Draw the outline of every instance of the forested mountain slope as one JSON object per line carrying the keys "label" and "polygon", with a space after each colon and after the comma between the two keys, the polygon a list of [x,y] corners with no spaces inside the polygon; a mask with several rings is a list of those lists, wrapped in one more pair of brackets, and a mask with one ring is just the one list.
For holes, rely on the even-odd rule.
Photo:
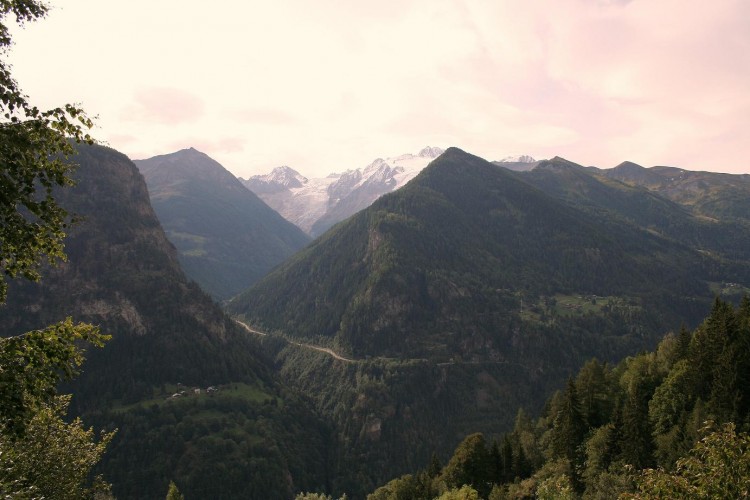
{"label": "forested mountain slope", "polygon": [[[228,309],[261,329],[332,347],[358,361],[346,364],[276,344],[276,359],[286,380],[314,396],[319,411],[335,420],[341,445],[334,491],[356,493],[389,471],[410,471],[409,464],[426,463],[432,451],[446,453],[468,432],[501,432],[511,427],[517,407],[538,412],[546,396],[590,357],[613,361],[654,345],[663,334],[684,324],[696,325],[717,292],[742,293],[750,282],[743,260],[722,257],[668,231],[659,213],[695,232],[694,217],[672,202],[613,181],[603,182],[586,174],[561,192],[452,147],[405,187],[376,201],[372,206],[336,226],[229,304]],[[643,214],[627,214],[627,205],[640,206],[643,198],[654,206],[642,208]],[[595,198],[586,186],[603,190]]]}
{"label": "forested mountain slope", "polygon": [[634,498],[739,498],[746,496],[750,466],[750,438],[747,434],[750,416],[750,301],[746,295],[737,308],[717,299],[708,316],[692,333],[685,329],[665,337],[654,351],[640,353],[613,365],[590,359],[566,385],[549,398],[542,413],[534,420],[520,410],[513,431],[497,437],[474,434],[466,437],[442,468],[438,458],[422,471],[390,481],[367,498],[373,500],[392,498],[432,499],[451,489],[474,490],[488,500],[527,498],[618,498],[620,494],[639,493]]}
{"label": "forested mountain slope", "polygon": [[172,153],[134,162],[146,179],[152,204],[169,239],[178,250],[178,257],[186,274],[219,300],[227,299],[247,288],[278,264],[308,243],[309,237],[269,207],[229,172],[208,156],[191,148]]}
{"label": "forested mountain slope", "polygon": [[[189,282],[180,269],[174,248],[167,240],[150,205],[145,182],[134,165],[123,155],[107,148],[81,146],[77,157],[76,186],[59,192],[60,205],[81,217],[66,239],[67,263],[45,272],[40,284],[12,282],[8,303],[0,308],[0,327],[5,336],[43,327],[68,316],[98,325],[113,338],[102,349],[89,352],[81,374],[66,390],[73,391],[73,409],[99,428],[120,428],[102,463],[102,471],[113,484],[117,498],[162,498],[171,477],[185,489],[189,499],[215,496],[289,498],[299,488],[320,486],[325,474],[323,426],[279,383],[258,344],[234,323],[195,283]],[[195,397],[165,401],[166,397],[183,390]],[[210,397],[204,391],[210,386],[221,389]]]}
{"label": "forested mountain slope", "polygon": [[[697,321],[700,308],[711,301],[710,281],[747,281],[747,269],[741,272],[683,242],[660,235],[623,218],[584,210],[575,204],[543,192],[514,174],[454,148],[448,151],[399,192],[388,195],[322,237],[230,304],[229,310],[263,326],[300,337],[328,336],[339,348],[354,354],[423,357],[444,361],[457,354],[484,359],[506,359],[513,329],[534,316],[532,324],[550,325],[569,315],[556,314],[551,301],[571,296],[616,297],[626,301],[633,319],[626,328],[632,334],[647,325],[660,329],[681,320]],[[613,301],[603,318],[619,309]]]}

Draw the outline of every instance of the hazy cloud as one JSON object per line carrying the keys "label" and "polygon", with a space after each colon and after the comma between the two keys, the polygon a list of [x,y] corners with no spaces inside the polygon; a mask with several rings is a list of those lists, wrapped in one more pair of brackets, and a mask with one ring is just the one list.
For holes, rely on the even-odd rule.
{"label": "hazy cloud", "polygon": [[136,90],[134,96],[135,103],[122,112],[122,119],[132,121],[148,121],[168,125],[173,125],[186,122],[196,121],[205,114],[205,101],[194,94],[183,89],[164,87],[150,87]]}
{"label": "hazy cloud", "polygon": [[272,108],[257,107],[253,108],[245,108],[232,112],[232,118],[240,122],[257,124],[278,125],[289,125],[298,123],[298,120],[290,113],[280,109]]}

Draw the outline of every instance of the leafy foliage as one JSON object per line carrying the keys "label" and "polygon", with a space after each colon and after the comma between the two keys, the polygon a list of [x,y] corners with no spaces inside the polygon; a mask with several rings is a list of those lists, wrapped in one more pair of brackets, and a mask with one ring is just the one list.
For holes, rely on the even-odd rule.
{"label": "leafy foliage", "polygon": [[732,498],[736,499],[750,498],[750,436],[745,433],[737,433],[733,423],[728,423],[715,430],[710,423],[701,431],[704,435],[687,456],[678,460],[674,472],[669,472],[663,469],[650,469],[643,471],[637,480],[638,492],[624,497],[633,499],[650,498],[690,498],[699,499]]}
{"label": "leafy foliage", "polygon": [[[74,152],[70,140],[92,142],[86,131],[93,124],[80,107],[69,104],[49,110],[40,110],[29,102],[12,76],[8,63],[0,59],[0,162],[3,166],[0,178],[0,267],[3,273],[0,277],[0,303],[5,300],[7,292],[6,278],[20,276],[34,281],[40,278],[39,269],[43,260],[54,262],[64,258],[63,240],[68,222],[68,212],[58,204],[54,194],[54,188],[72,185],[71,173],[74,166],[64,159]],[[18,24],[35,21],[46,14],[48,6],[37,0],[13,0],[0,3],[0,54],[5,55],[12,43],[7,20],[12,14]]]}
{"label": "leafy foliage", "polygon": [[29,422],[52,398],[60,381],[74,377],[84,359],[83,354],[79,346],[81,340],[101,348],[109,336],[101,335],[96,327],[85,324],[74,325],[71,319],[67,319],[43,330],[39,330],[13,337],[0,339],[0,435],[23,436]]}
{"label": "leafy foliage", "polygon": [[209,395],[187,395],[165,400],[163,396],[152,402],[146,402],[101,415],[94,420],[116,425],[120,429],[99,469],[112,481],[117,498],[157,498],[156,492],[162,492],[168,487],[166,478],[171,477],[179,484],[187,498],[213,498],[217,497],[287,499],[296,491],[308,489],[322,489],[325,485],[322,479],[327,476],[328,428],[288,391],[279,396],[270,391],[259,400],[244,396],[230,384]]}
{"label": "leafy foliage", "polygon": [[13,483],[13,493],[33,492],[28,498],[80,499],[92,497],[109,491],[109,485],[98,475],[92,484],[88,484],[90,472],[101,458],[115,432],[102,433],[97,443],[93,428],[86,429],[80,419],[74,419],[70,424],[63,421],[71,396],[60,396],[39,407],[28,423],[23,436],[15,439],[6,433],[0,433],[0,488]]}

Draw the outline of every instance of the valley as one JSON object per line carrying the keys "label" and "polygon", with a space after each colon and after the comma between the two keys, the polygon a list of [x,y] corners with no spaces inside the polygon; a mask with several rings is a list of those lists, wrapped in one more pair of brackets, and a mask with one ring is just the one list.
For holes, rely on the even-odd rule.
{"label": "valley", "polygon": [[[71,409],[98,428],[119,429],[97,470],[111,480],[117,498],[157,498],[170,477],[190,499],[216,496],[287,499],[305,490],[362,498],[394,478],[425,467],[434,456],[444,463],[463,438],[477,432],[497,440],[515,428],[519,409],[532,416],[543,415],[549,397],[592,357],[612,365],[645,349],[654,349],[667,332],[698,326],[716,295],[738,303],[750,288],[750,229],[729,204],[710,212],[695,198],[684,206],[655,192],[610,178],[608,173],[558,159],[519,164],[510,170],[455,148],[448,149],[397,190],[383,195],[312,241],[263,207],[239,214],[238,208],[261,203],[221,167],[197,151],[188,150],[135,165],[117,152],[96,145],[79,148],[78,185],[60,199],[83,219],[65,242],[70,261],[46,274],[42,285],[11,283],[8,304],[0,310],[0,322],[7,333],[24,331],[71,314],[99,325],[114,337],[103,350],[89,353],[83,375],[63,388],[74,393]],[[221,305],[202,290],[242,277],[247,287]],[[249,255],[275,255],[279,264],[253,276],[237,269],[257,265]],[[258,226],[240,221],[258,213],[275,225]],[[298,251],[278,249],[293,234]],[[240,242],[242,231],[249,231],[255,250]],[[208,282],[195,269],[210,270]]]}
{"label": "valley", "polygon": [[620,0],[541,2],[230,2],[216,6],[198,2],[119,2],[4,0],[0,4],[0,499],[37,500],[550,500],[733,499],[750,497],[750,178],[747,166],[750,2],[691,3]]}

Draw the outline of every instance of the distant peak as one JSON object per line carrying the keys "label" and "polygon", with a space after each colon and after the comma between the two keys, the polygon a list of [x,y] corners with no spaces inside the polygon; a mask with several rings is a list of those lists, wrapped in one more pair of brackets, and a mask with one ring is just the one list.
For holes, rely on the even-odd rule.
{"label": "distant peak", "polygon": [[308,182],[308,179],[295,170],[287,166],[280,166],[274,168],[269,174],[252,176],[250,180],[267,184],[272,184],[286,187],[287,188],[297,188]]}
{"label": "distant peak", "polygon": [[536,161],[532,156],[526,155],[520,155],[518,156],[509,156],[502,159],[497,162],[501,163],[535,163]]}
{"label": "distant peak", "polygon": [[623,162],[616,166],[615,168],[621,170],[625,169],[630,170],[636,170],[645,169],[644,167],[633,162],[629,161],[623,161]]}
{"label": "distant peak", "polygon": [[418,154],[419,157],[436,158],[446,151],[441,148],[437,147],[425,146]]}

